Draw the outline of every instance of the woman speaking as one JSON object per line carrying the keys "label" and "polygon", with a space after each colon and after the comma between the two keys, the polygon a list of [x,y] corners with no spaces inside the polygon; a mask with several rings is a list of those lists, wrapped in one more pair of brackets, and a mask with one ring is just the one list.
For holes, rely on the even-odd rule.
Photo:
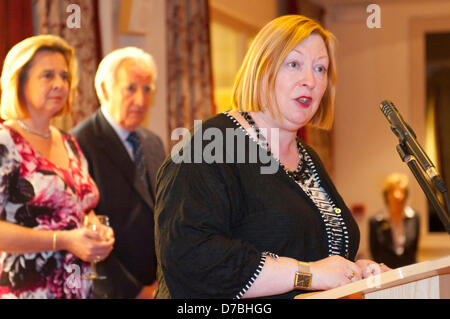
{"label": "woman speaking", "polygon": [[[324,128],[332,127],[335,81],[334,36],[313,20],[297,14],[277,18],[265,26],[254,39],[236,78],[231,111],[220,114],[204,122],[200,129],[194,129],[192,137],[180,152],[192,151],[194,161],[178,161],[168,158],[158,173],[156,211],[155,215],[157,255],[160,263],[160,274],[157,298],[250,298],[268,296],[275,298],[291,298],[303,291],[329,289],[355,281],[380,271],[380,267],[367,267],[374,262],[366,260],[354,262],[359,243],[359,230],[347,207],[335,188],[316,153],[297,137],[298,130],[308,124]],[[223,141],[229,141],[226,134],[235,134],[240,141],[244,135],[244,143],[225,143],[223,151],[227,159],[238,158],[245,153],[245,161],[233,160],[211,162],[206,159],[200,163],[194,159],[199,154],[208,154],[205,150],[210,147],[208,140],[196,144],[198,134],[204,135],[211,127],[223,133]],[[263,170],[265,156],[278,166],[278,170]],[[259,161],[252,161],[254,149],[258,149]]]}

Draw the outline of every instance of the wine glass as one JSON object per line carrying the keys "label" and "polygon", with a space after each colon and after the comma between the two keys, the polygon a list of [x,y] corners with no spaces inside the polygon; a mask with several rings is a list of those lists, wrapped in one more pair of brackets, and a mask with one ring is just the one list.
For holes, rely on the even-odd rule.
{"label": "wine glass", "polygon": [[[84,227],[85,227],[99,233],[101,235],[100,236],[104,237],[104,232],[102,229],[102,225],[109,226],[109,217],[105,215],[96,215],[91,217],[91,216],[86,215],[84,219]],[[99,275],[96,271],[96,263],[100,260],[96,260],[90,263],[90,273],[85,275],[84,279],[88,280],[99,279],[106,279],[106,276],[102,275]]]}

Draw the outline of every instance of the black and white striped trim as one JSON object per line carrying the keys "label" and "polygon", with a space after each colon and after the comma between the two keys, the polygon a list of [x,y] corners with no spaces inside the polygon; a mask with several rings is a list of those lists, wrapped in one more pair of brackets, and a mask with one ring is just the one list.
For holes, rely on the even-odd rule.
{"label": "black and white striped trim", "polygon": [[222,112],[239,128],[251,139],[261,147],[266,150],[267,150],[267,146],[262,145],[251,135],[249,133],[233,116],[229,114],[229,111]]}
{"label": "black and white striped trim", "polygon": [[278,255],[268,252],[262,252],[260,262],[255,272],[248,282],[234,298],[235,299],[241,299],[251,286],[259,275],[265,263],[267,255],[273,258],[278,258]]}
{"label": "black and white striped trim", "polygon": [[[273,154],[268,147],[267,143],[263,144],[259,141],[254,138],[242,125],[242,124],[237,121],[233,116],[229,114],[229,110],[222,113],[225,114],[238,128],[242,130],[242,132],[246,135],[260,147],[266,151],[267,151],[269,156],[271,156],[278,164],[280,168],[282,165],[279,159],[276,158]],[[255,129],[251,127],[253,130]],[[255,133],[256,135],[256,130]]]}
{"label": "black and white striped trim", "polygon": [[[322,186],[322,192],[331,207],[331,210],[325,210],[316,203],[317,199],[313,196],[310,197],[316,205],[325,223],[328,240],[329,256],[334,255],[340,255],[347,258],[349,254],[349,234],[342,215],[336,213],[336,206],[334,202]],[[312,170],[312,174],[318,186],[321,187],[322,183],[315,165],[310,156],[300,142],[301,149],[308,167]],[[298,183],[302,190],[308,186]]]}

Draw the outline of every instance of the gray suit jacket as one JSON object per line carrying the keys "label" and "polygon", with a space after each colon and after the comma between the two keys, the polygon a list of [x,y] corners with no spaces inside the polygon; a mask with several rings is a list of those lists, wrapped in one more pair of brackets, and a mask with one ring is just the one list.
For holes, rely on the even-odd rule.
{"label": "gray suit jacket", "polygon": [[153,217],[154,207],[156,173],[165,156],[163,145],[159,137],[147,129],[141,127],[136,130],[140,137],[147,166],[148,190],[137,174],[137,170],[121,141],[99,109],[95,114],[75,127],[71,132],[75,137],[88,161],[90,174],[98,186],[100,194],[100,199],[95,213],[108,215],[116,238],[113,252],[105,261],[98,264],[98,271],[107,276],[107,280],[99,280],[94,282],[94,295],[98,298],[134,298],[143,286],[153,283],[156,278],[156,258],[154,248],[154,221]]}

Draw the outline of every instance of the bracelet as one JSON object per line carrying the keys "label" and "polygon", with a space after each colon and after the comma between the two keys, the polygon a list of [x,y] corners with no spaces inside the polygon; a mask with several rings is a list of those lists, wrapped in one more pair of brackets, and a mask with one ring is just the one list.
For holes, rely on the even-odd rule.
{"label": "bracelet", "polygon": [[53,231],[53,251],[56,251],[56,238],[57,232],[55,231]]}

